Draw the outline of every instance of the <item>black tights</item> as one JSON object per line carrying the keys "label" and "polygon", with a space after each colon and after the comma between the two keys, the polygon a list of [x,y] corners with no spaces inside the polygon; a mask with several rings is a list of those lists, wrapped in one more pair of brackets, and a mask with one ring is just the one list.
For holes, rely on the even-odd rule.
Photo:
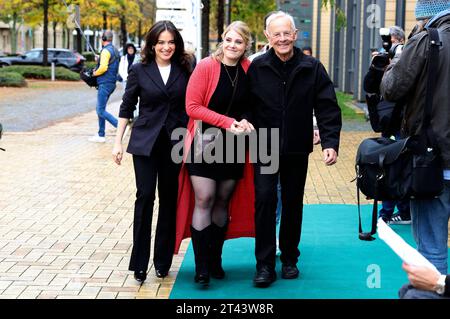
{"label": "black tights", "polygon": [[197,230],[200,231],[204,229],[212,223],[213,223],[220,227],[224,227],[226,225],[228,218],[228,209],[229,201],[235,188],[236,180],[216,181],[208,178],[196,176],[190,176],[195,195],[195,204],[192,221],[192,227]]}

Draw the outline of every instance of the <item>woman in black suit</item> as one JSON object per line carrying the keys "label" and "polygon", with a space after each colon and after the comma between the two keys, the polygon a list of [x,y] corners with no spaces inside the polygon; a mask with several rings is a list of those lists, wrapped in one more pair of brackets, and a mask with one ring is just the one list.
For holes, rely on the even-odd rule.
{"label": "woman in black suit", "polygon": [[133,155],[133,160],[137,190],[134,213],[133,246],[129,267],[137,281],[144,282],[146,278],[150,255],[151,226],[156,187],[158,179],[159,208],[153,260],[156,276],[162,278],[167,275],[171,266],[174,249],[176,208],[180,165],[173,162],[171,158],[171,148],[178,141],[171,141],[170,135],[175,128],[186,127],[188,118],[185,111],[185,94],[188,81],[192,68],[192,57],[185,52],[183,40],[175,26],[169,21],[160,21],[153,25],[147,34],[145,41],[146,45],[142,53],[142,62],[132,66],[128,76],[126,89],[120,109],[119,120],[113,152],[113,159],[119,166],[123,156],[122,139],[128,121],[132,116],[139,98],[139,115],[133,126],[127,151]]}

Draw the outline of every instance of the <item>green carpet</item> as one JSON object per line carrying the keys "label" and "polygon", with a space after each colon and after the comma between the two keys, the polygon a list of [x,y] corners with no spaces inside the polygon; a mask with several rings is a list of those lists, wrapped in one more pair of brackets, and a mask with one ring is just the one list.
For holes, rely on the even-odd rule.
{"label": "green carpet", "polygon": [[[194,255],[190,244],[170,296],[171,299],[199,298],[248,299],[280,298],[285,299],[362,299],[397,298],[397,290],[408,280],[401,267],[401,261],[380,238],[370,243],[358,240],[358,222],[357,207],[353,205],[305,205],[300,250],[301,254],[298,265],[300,272],[300,278],[292,280],[283,280],[280,275],[281,263],[277,256],[277,281],[267,289],[253,288],[252,279],[255,271],[254,238],[242,238],[225,241],[223,256],[223,265],[227,277],[223,280],[212,279],[209,288],[201,288],[194,284]],[[395,225],[391,227],[414,247],[410,225]],[[363,230],[370,231],[371,205],[362,206]]]}

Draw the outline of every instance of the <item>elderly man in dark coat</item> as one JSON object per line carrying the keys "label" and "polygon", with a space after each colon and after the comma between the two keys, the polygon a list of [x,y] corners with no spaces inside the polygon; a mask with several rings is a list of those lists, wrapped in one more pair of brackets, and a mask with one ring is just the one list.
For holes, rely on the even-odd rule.
{"label": "elderly man in dark coat", "polygon": [[[276,238],[275,213],[277,202],[277,183],[280,176],[283,212],[281,219],[279,240],[281,253],[282,268],[281,277],[285,279],[297,278],[299,274],[297,264],[300,253],[298,248],[301,233],[303,206],[303,199],[309,156],[313,149],[313,110],[316,117],[320,132],[325,164],[332,165],[336,163],[340,137],[341,124],[341,112],[337,102],[333,84],[321,63],[312,57],[304,55],[299,48],[293,47],[298,36],[293,17],[283,12],[277,12],[268,18],[266,32],[271,48],[267,53],[255,59],[251,65],[248,72],[251,94],[251,110],[247,119],[253,124],[259,133],[260,146],[266,142],[271,150],[271,157],[279,161],[279,168],[273,172],[267,172],[267,163],[260,159],[255,165],[255,222],[256,238],[255,253],[257,262],[254,283],[257,287],[267,287],[276,279],[275,266]],[[280,133],[275,142],[269,131],[267,140],[261,143],[261,132],[263,128]],[[240,124],[251,126],[244,119]]]}

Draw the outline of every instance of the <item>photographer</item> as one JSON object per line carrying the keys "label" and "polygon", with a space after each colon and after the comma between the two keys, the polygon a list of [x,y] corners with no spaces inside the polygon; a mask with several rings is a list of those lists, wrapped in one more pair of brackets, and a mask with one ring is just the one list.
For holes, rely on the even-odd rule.
{"label": "photographer", "polygon": [[[427,200],[411,199],[412,228],[419,252],[433,264],[441,274],[448,274],[448,224],[450,216],[450,90],[450,0],[437,0],[433,1],[417,0],[415,12],[418,22],[417,33],[410,38],[401,55],[395,57],[387,68],[381,83],[381,92],[383,97],[391,101],[399,101],[406,98],[406,105],[404,119],[401,132],[408,136],[418,135],[421,131],[426,101],[426,95],[428,83],[428,66],[436,63],[435,73],[429,75],[437,81],[433,91],[433,100],[430,127],[435,142],[433,146],[438,150],[443,163],[444,189],[439,197]],[[440,298],[439,294],[425,294],[425,288],[410,276],[411,283],[417,290],[408,285],[401,289],[401,298]],[[430,48],[430,37],[427,28],[435,28],[438,32],[440,41],[433,44],[438,46],[438,61],[427,59]],[[441,280],[440,284],[435,291],[441,293],[443,284],[444,290],[448,289],[446,282]],[[417,270],[405,268],[409,275],[414,274]],[[421,31],[424,24],[426,31]]]}
{"label": "photographer", "polygon": [[[372,62],[368,72],[365,77],[364,82],[364,88],[367,93],[366,100],[368,106],[370,123],[375,132],[381,132],[383,137],[389,138],[393,137],[397,139],[400,138],[400,127],[402,116],[402,110],[404,107],[404,103],[401,99],[398,103],[388,101],[383,99],[380,93],[380,86],[384,71],[395,54],[400,54],[405,41],[405,34],[402,28],[396,26],[388,28],[381,28],[380,33],[383,40],[383,49],[378,52],[374,52]],[[379,212],[379,216],[388,224],[411,224],[409,199],[398,201],[382,201],[382,207]],[[394,210],[397,205],[398,213],[394,214]]]}
{"label": "photographer", "polygon": [[102,49],[99,61],[93,75],[97,78],[98,87],[96,112],[97,110],[99,128],[98,133],[88,139],[92,142],[103,143],[106,141],[105,136],[105,124],[107,120],[113,127],[117,128],[118,120],[113,115],[106,111],[107,103],[116,86],[119,64],[119,52],[112,46],[113,35],[112,31],[106,30],[102,36]]}

